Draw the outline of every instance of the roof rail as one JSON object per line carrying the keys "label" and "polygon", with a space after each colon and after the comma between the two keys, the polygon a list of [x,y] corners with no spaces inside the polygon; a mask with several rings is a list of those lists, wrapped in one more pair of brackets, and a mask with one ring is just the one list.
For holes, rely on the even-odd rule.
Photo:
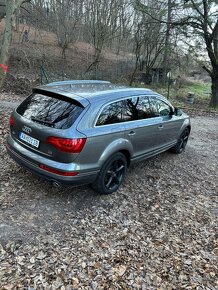
{"label": "roof rail", "polygon": [[110,84],[110,82],[108,81],[92,80],[69,80],[65,81],[61,81],[49,83],[44,86],[64,85],[68,85],[85,84]]}

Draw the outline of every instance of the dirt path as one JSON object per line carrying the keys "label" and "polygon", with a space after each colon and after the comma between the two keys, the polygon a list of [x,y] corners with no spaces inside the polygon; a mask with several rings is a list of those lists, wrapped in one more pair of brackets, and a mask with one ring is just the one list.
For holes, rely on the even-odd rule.
{"label": "dirt path", "polygon": [[5,148],[9,110],[4,107],[4,111],[0,115],[0,256],[0,289],[11,289],[11,287],[23,289],[93,289],[217,289],[218,285],[217,271],[218,259],[218,219],[218,117],[197,117],[192,119],[192,133],[185,153],[177,155],[167,152],[130,168],[124,183],[118,192],[109,196],[100,196],[88,187],[72,188],[59,191],[54,189],[46,182],[39,179],[18,166],[7,156]]}

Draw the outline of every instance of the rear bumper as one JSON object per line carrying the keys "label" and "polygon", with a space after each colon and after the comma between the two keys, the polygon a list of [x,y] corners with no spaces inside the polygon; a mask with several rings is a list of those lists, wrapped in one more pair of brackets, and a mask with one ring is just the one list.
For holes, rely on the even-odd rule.
{"label": "rear bumper", "polygon": [[[30,171],[34,174],[42,178],[53,182],[57,182],[63,185],[75,186],[93,183],[97,177],[98,171],[88,172],[81,172],[79,169],[81,168],[75,163],[66,164],[64,163],[60,163],[50,160],[31,152],[19,145],[9,134],[6,147],[8,153],[11,157],[14,160],[20,165]],[[64,176],[49,172],[40,168],[38,165],[43,164],[49,167],[60,170],[66,171],[75,171],[79,174],[75,176]]]}

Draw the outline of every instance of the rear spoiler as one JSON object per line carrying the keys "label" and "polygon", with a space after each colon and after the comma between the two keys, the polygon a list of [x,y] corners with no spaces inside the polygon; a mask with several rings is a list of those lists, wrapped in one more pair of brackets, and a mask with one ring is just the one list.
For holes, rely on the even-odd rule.
{"label": "rear spoiler", "polygon": [[[85,108],[84,103],[83,105],[80,101],[79,103],[78,97],[79,96],[75,95],[75,98],[72,98],[66,95],[67,94],[62,94],[58,91],[59,92],[54,92],[52,89],[52,91],[47,88],[46,90],[39,88],[33,88],[32,91],[34,93],[45,95],[51,97],[62,100],[64,101],[64,100],[68,102],[76,105],[80,107]],[[81,102],[83,100],[85,100],[81,98]]]}
{"label": "rear spoiler", "polygon": [[60,81],[49,83],[43,86],[50,87],[48,86],[64,85],[69,85],[86,84],[108,84],[112,83],[108,81],[94,80],[69,80],[65,81]]}

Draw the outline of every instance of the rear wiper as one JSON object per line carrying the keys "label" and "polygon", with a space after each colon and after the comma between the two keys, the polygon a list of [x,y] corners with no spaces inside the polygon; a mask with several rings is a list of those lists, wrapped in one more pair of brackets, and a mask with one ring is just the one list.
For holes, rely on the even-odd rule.
{"label": "rear wiper", "polygon": [[36,117],[31,117],[31,120],[39,123],[49,125],[51,127],[53,127],[53,122],[45,121],[44,121],[40,119],[34,118]]}

